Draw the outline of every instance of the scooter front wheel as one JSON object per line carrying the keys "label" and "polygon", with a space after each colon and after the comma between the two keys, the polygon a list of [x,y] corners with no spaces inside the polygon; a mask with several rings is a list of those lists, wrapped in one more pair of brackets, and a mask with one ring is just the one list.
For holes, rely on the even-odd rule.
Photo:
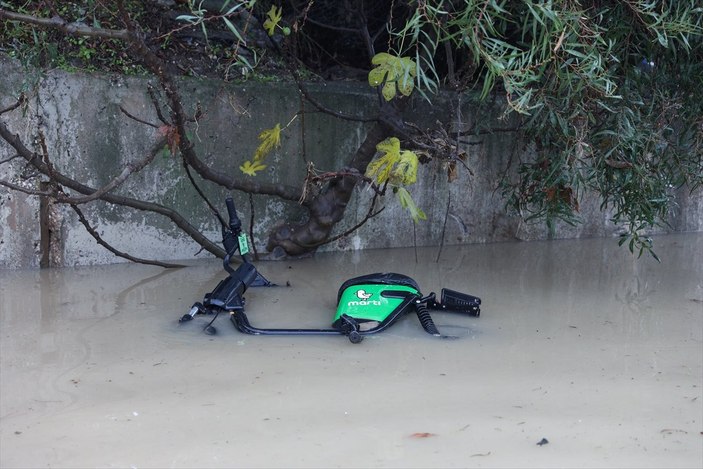
{"label": "scooter front wheel", "polygon": [[361,334],[357,331],[351,331],[348,336],[349,339],[351,343],[357,344],[361,342],[364,338],[362,334]]}

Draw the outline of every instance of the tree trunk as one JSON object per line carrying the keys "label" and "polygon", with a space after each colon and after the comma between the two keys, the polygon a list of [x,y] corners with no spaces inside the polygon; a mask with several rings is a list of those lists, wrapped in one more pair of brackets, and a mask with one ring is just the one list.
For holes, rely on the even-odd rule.
{"label": "tree trunk", "polygon": [[[333,228],[343,217],[346,208],[358,179],[351,176],[341,176],[330,181],[320,194],[309,203],[309,216],[307,220],[299,224],[285,223],[275,228],[269,236],[267,248],[274,258],[301,256],[313,252],[330,237]],[[369,131],[364,141],[355,154],[349,167],[363,174],[376,152],[376,145],[388,137],[391,127],[382,122],[377,122]]]}

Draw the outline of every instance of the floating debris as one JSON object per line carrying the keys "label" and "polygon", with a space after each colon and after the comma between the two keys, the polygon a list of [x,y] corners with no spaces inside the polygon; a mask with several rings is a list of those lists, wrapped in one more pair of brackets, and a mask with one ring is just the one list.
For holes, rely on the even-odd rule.
{"label": "floating debris", "polygon": [[410,435],[411,438],[427,438],[437,436],[436,434],[427,432],[418,432]]}

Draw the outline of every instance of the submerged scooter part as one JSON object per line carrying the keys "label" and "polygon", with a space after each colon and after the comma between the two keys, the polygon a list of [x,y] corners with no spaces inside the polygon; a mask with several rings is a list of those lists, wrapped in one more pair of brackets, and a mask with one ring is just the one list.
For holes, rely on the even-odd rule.
{"label": "submerged scooter part", "polygon": [[[245,301],[243,297],[244,292],[251,286],[272,286],[274,285],[260,274],[250,260],[247,236],[241,232],[241,221],[237,215],[233,200],[229,196],[226,201],[229,218],[229,226],[218,216],[222,226],[222,241],[226,254],[223,259],[223,268],[229,273],[228,277],[219,282],[215,289],[211,292],[206,294],[202,303],[198,302],[194,303],[189,312],[179,319],[180,323],[190,321],[196,314],[216,314],[205,328],[205,332],[212,335],[217,331],[212,325],[214,321],[222,311],[235,313],[239,311],[243,312]],[[232,257],[236,254],[238,249],[242,260],[241,264],[235,271],[230,264]]]}
{"label": "submerged scooter part", "polygon": [[[384,330],[405,314],[412,312],[416,313],[424,330],[433,336],[441,336],[429,313],[428,309],[438,309],[462,313],[477,317],[480,315],[480,298],[446,289],[441,292],[442,300],[437,303],[434,291],[426,296],[422,295],[416,282],[406,275],[395,273],[375,273],[347,280],[339,289],[337,300],[338,305],[333,327],[343,329],[350,320],[356,322],[360,334],[370,334]],[[450,300],[455,297],[457,301]]]}
{"label": "submerged scooter part", "polygon": [[[227,253],[223,261],[228,277],[221,281],[211,293],[206,294],[202,303],[195,303],[189,312],[180,318],[180,322],[190,321],[196,314],[216,314],[205,329],[205,333],[214,334],[215,330],[212,324],[221,311],[230,313],[230,320],[240,332],[256,335],[346,335],[353,344],[361,342],[364,336],[383,331],[405,314],[415,312],[424,330],[435,336],[441,336],[430,315],[429,309],[457,312],[479,317],[481,300],[474,296],[447,289],[442,289],[440,302],[436,300],[435,292],[423,297],[416,282],[406,275],[395,273],[376,273],[353,278],[343,283],[337,294],[337,309],[331,329],[286,329],[258,328],[251,325],[244,311],[244,292],[251,286],[273,286],[255,268],[249,259],[247,237],[241,233],[241,222],[238,217],[232,200],[229,196],[226,201],[230,219],[229,226],[223,224],[223,244]],[[235,271],[230,265],[230,260],[238,249],[243,262]]]}

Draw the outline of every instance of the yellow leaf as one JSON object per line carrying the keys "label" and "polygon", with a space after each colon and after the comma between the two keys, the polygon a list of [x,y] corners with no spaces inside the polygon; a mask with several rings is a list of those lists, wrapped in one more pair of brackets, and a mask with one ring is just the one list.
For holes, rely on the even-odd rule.
{"label": "yellow leaf", "polygon": [[400,158],[400,142],[398,138],[394,137],[390,137],[377,144],[376,148],[378,152],[392,155],[396,158]]}
{"label": "yellow leaf", "polygon": [[275,30],[282,18],[282,7],[277,8],[274,4],[267,13],[267,18],[264,23],[264,27],[270,36],[274,36]]}
{"label": "yellow leaf", "polygon": [[251,161],[245,161],[243,165],[238,168],[243,172],[243,173],[253,177],[256,176],[256,173],[266,168],[266,165],[256,161],[252,163]]}
{"label": "yellow leaf", "polygon": [[403,150],[390,177],[392,183],[398,185],[409,185],[415,183],[416,181],[418,165],[418,157],[413,151]]}
{"label": "yellow leaf", "polygon": [[400,141],[395,137],[391,137],[377,144],[376,148],[378,152],[383,153],[383,155],[370,163],[367,167],[366,174],[367,177],[375,179],[378,184],[382,184],[389,178],[394,165],[400,158]]}
{"label": "yellow leaf", "polygon": [[389,178],[393,165],[393,158],[389,155],[384,155],[369,164],[366,172],[366,176],[375,180],[378,185],[383,184]]}
{"label": "yellow leaf", "polygon": [[258,137],[261,142],[258,148],[256,149],[253,160],[256,162],[260,162],[275,148],[280,147],[280,135],[281,131],[280,124],[276,124],[275,128],[263,130]]}
{"label": "yellow leaf", "polygon": [[416,182],[419,159],[416,153],[408,150],[401,150],[399,138],[391,137],[375,145],[381,155],[367,166],[366,176],[375,180],[377,184],[382,184],[388,181],[392,186],[401,206],[409,211],[415,223],[427,218],[425,214],[414,202],[411,195],[403,186],[412,184]]}
{"label": "yellow leaf", "polygon": [[419,220],[426,220],[427,218],[425,213],[416,205],[409,192],[403,187],[398,187],[395,191],[401,206],[409,211],[412,218],[415,223],[418,223]]}
{"label": "yellow leaf", "polygon": [[396,186],[412,184],[416,182],[418,163],[418,157],[414,152],[407,150],[401,150],[400,145],[400,141],[395,137],[391,137],[377,144],[376,150],[383,155],[371,162],[367,167],[366,176],[375,179],[378,184],[382,184],[388,180],[392,184]]}

